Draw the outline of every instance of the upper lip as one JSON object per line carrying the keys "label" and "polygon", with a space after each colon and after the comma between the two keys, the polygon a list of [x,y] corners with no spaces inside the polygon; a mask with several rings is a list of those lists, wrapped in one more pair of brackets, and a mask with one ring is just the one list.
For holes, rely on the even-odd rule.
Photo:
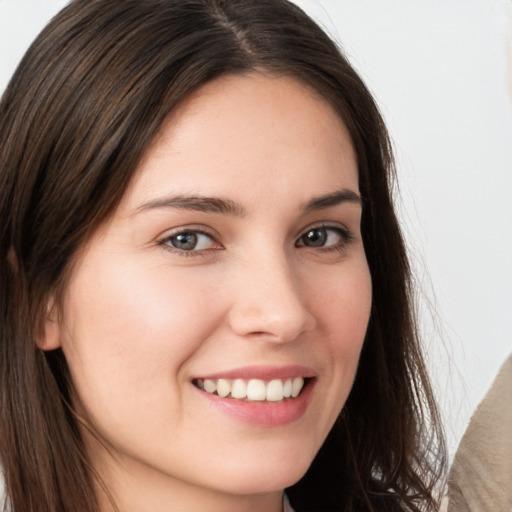
{"label": "upper lip", "polygon": [[263,380],[284,379],[300,377],[309,378],[316,377],[317,372],[309,367],[298,365],[272,366],[257,365],[255,366],[242,367],[198,376],[197,378],[205,380],[207,379],[211,380],[222,379],[259,379]]}

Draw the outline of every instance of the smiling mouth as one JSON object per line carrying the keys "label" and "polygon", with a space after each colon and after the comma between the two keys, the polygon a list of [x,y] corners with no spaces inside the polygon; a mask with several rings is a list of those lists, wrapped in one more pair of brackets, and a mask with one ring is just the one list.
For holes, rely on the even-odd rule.
{"label": "smiling mouth", "polygon": [[251,402],[256,401],[279,402],[285,400],[291,400],[299,396],[301,392],[311,379],[300,377],[293,378],[265,380],[259,379],[194,379],[193,383],[196,387],[205,392],[223,398],[227,398]]}

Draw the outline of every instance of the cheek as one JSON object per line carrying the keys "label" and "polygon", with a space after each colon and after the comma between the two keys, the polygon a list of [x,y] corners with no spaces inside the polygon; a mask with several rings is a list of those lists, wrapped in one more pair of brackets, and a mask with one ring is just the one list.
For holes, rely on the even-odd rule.
{"label": "cheek", "polygon": [[324,287],[325,291],[317,300],[318,308],[317,316],[323,323],[323,328],[329,332],[330,348],[336,360],[345,356],[350,359],[354,355],[358,356],[363,343],[370,315],[372,299],[371,277],[365,260],[339,269],[339,273],[326,282]]}
{"label": "cheek", "polygon": [[322,355],[323,378],[318,381],[317,390],[322,399],[315,418],[319,429],[318,443],[321,445],[344,406],[352,387],[358,366],[360,354],[364,341],[369,319],[372,301],[371,277],[365,260],[362,256],[360,260],[354,260],[333,267],[329,273],[317,275],[315,290],[311,295],[317,322],[318,334],[311,340],[315,345],[313,353]]}
{"label": "cheek", "polygon": [[358,365],[360,353],[363,345],[369,320],[372,302],[372,291],[369,270],[365,261],[361,261],[341,269],[337,278],[329,280],[329,287],[323,295],[323,300],[319,298],[317,318],[322,318],[322,328],[325,333],[325,337],[332,376],[332,380],[336,383],[333,389],[333,393],[337,394],[338,406],[340,410],[351,389]]}
{"label": "cheek", "polygon": [[181,377],[180,369],[201,345],[219,316],[215,303],[208,299],[209,293],[207,285],[198,279],[189,280],[186,273],[172,274],[163,267],[147,267],[131,265],[129,261],[121,265],[113,261],[111,265],[103,259],[101,265],[95,265],[91,258],[86,266],[81,267],[70,285],[65,311],[66,325],[63,347],[75,384],[84,401],[89,397],[96,400],[101,396],[105,407],[112,397],[122,399],[126,396],[132,402],[136,397],[130,395],[133,389],[146,390],[146,400],[151,399],[156,401],[165,399],[154,390],[163,390],[162,379],[172,388],[178,385]]}

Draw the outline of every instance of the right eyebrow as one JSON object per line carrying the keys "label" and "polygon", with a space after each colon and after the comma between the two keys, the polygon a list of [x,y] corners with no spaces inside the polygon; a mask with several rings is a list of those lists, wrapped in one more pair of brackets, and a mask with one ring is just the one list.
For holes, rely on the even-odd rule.
{"label": "right eyebrow", "polygon": [[134,213],[141,211],[145,211],[153,209],[165,208],[174,209],[182,209],[203,212],[225,214],[241,217],[246,216],[246,210],[239,204],[234,201],[217,197],[213,197],[192,195],[176,195],[167,197],[159,198],[149,201],[136,208]]}

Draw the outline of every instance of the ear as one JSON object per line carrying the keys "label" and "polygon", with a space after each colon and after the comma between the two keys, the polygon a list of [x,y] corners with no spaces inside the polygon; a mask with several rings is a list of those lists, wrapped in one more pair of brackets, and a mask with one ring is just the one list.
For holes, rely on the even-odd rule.
{"label": "ear", "polygon": [[[61,329],[58,311],[53,296],[48,300],[44,322],[43,332],[37,335],[36,344],[41,350],[48,351],[61,347]],[[7,260],[13,272],[17,273],[19,269],[18,260],[16,252],[11,246],[7,254]]]}
{"label": "ear", "polygon": [[7,260],[13,272],[17,272],[18,270],[18,260],[16,254],[16,253],[13,247],[10,247],[10,248],[7,255]]}
{"label": "ear", "polygon": [[46,315],[44,322],[44,327],[42,335],[37,340],[37,345],[41,350],[48,351],[54,350],[61,347],[61,324],[57,308],[53,298],[48,301]]}

